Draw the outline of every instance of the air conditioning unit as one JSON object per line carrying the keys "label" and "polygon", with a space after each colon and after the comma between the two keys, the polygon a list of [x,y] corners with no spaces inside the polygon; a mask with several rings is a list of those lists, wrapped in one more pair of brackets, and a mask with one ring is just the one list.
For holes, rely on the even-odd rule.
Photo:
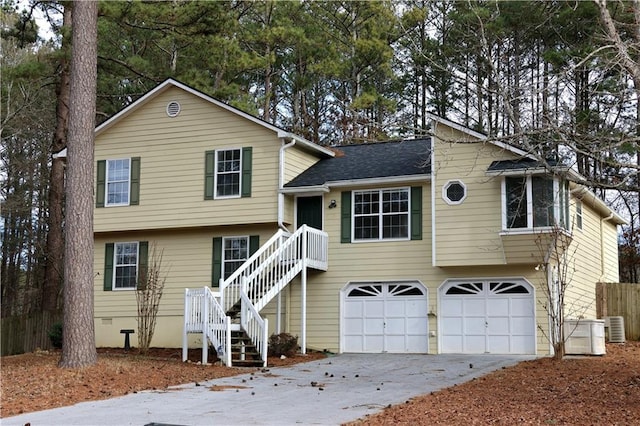
{"label": "air conditioning unit", "polygon": [[592,319],[570,319],[564,321],[565,351],[566,354],[581,355],[603,355],[606,353],[604,325],[606,320]]}
{"label": "air conditioning unit", "polygon": [[604,318],[607,324],[608,332],[609,342],[614,343],[625,343],[626,340],[624,324],[624,317],[620,316],[612,316]]}

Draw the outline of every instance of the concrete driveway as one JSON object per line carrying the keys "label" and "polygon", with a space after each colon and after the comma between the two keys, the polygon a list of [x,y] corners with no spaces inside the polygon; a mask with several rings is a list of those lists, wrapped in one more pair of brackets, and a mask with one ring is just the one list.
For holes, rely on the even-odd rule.
{"label": "concrete driveway", "polygon": [[152,424],[175,425],[290,425],[294,424],[335,425],[380,411],[388,405],[401,403],[413,397],[464,382],[498,369],[529,359],[534,356],[383,354],[341,354],[317,361],[286,367],[270,368],[262,370],[251,369],[252,373],[195,384],[191,383],[160,391],[149,391],[106,400],[81,403],[73,406],[27,414],[1,419],[1,425],[24,425],[29,422],[31,426],[52,425],[135,425],[140,426]]}

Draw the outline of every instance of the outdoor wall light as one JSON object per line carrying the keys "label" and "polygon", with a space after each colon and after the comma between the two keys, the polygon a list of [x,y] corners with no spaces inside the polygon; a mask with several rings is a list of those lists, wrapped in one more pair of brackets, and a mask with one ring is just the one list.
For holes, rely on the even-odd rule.
{"label": "outdoor wall light", "polygon": [[336,200],[334,199],[333,198],[330,202],[329,206],[327,207],[330,209],[336,208],[337,206]]}

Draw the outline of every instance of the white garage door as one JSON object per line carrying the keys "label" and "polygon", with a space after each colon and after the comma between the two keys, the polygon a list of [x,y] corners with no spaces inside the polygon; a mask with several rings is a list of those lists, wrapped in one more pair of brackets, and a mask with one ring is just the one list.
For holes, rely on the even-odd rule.
{"label": "white garage door", "polygon": [[504,281],[493,280],[489,281],[451,282],[440,288],[440,319],[441,353],[483,353],[506,354],[535,354],[535,340],[536,330],[534,309],[535,305],[533,292],[530,285],[522,280],[514,280]]}
{"label": "white garage door", "polygon": [[426,353],[428,348],[427,291],[418,283],[385,283],[375,282],[349,286],[344,293],[342,321],[343,328],[342,347],[342,352],[391,353]]}

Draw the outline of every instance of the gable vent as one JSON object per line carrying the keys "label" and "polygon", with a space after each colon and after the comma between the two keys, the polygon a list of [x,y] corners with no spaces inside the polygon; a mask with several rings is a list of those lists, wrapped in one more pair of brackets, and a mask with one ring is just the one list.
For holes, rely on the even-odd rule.
{"label": "gable vent", "polygon": [[176,117],[180,112],[180,108],[181,110],[180,104],[176,101],[172,101],[167,104],[166,111],[168,116],[171,117]]}

